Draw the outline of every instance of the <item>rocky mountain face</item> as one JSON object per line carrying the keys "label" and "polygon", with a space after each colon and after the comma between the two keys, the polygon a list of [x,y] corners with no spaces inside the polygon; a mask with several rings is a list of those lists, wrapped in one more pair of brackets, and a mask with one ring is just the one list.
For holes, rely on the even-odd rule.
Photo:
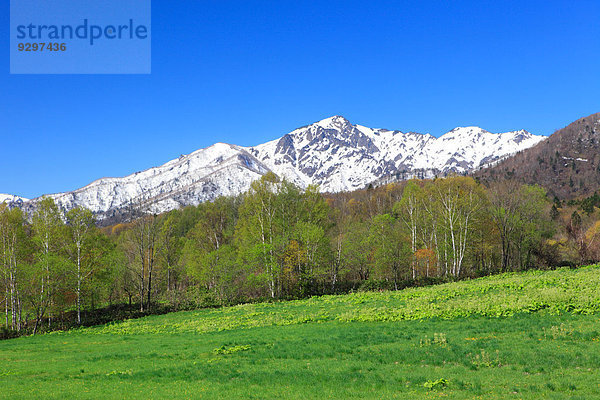
{"label": "rocky mountain face", "polygon": [[250,153],[276,173],[285,177],[302,187],[312,183],[320,185],[322,191],[337,192],[361,188],[383,177],[394,176],[405,179],[415,176],[424,178],[455,173],[461,174],[470,172],[534,145],[545,139],[523,130],[498,134],[494,134],[477,127],[458,127],[438,138],[427,134],[376,129],[352,124],[342,116],[334,116],[305,127],[297,129],[281,138],[249,149]]}
{"label": "rocky mountain face", "polygon": [[555,196],[561,199],[569,199],[581,196],[589,196],[600,188],[600,112],[576,121],[564,128],[557,131],[546,140],[507,159],[491,167],[480,170],[475,174],[482,179],[488,181],[503,179],[513,179],[530,184],[538,184],[546,188],[551,196]]}
{"label": "rocky mountain face", "polygon": [[[75,191],[50,195],[64,211],[77,206],[89,207],[104,223],[115,222],[124,218],[133,207],[157,213],[188,205],[195,205],[218,197],[242,193],[248,189],[252,181],[271,171],[303,187],[317,183],[324,192],[337,192],[362,188],[373,182],[390,177],[397,179],[440,176],[452,173],[467,173],[540,143],[546,137],[533,135],[525,130],[494,134],[477,127],[465,127],[457,128],[437,138],[428,134],[375,129],[353,124],[341,116],[334,116],[295,130],[276,140],[252,147],[244,147],[220,143],[178,158],[160,166],[120,178],[103,178]],[[5,201],[31,211],[39,199],[22,200],[8,196]]]}

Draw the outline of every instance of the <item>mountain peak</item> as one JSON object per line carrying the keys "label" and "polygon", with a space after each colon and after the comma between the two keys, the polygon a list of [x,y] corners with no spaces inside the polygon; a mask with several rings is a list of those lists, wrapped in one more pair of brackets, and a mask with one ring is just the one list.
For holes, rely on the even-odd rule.
{"label": "mountain peak", "polygon": [[520,129],[522,130],[518,130],[510,132],[509,133],[513,135],[513,136],[512,140],[516,143],[520,143],[525,140],[529,139],[535,136],[526,130]]}
{"label": "mountain peak", "polygon": [[463,127],[457,127],[448,132],[449,133],[453,133],[457,134],[468,135],[484,133],[491,133],[477,126],[465,126]]}
{"label": "mountain peak", "polygon": [[333,116],[319,121],[314,124],[326,129],[331,129],[342,130],[347,127],[352,125],[344,116],[339,115],[335,115]]}

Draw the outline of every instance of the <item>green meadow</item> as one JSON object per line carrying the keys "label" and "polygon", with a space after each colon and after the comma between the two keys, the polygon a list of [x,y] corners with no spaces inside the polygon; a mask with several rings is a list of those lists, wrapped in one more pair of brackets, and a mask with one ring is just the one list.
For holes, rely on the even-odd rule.
{"label": "green meadow", "polygon": [[407,399],[440,398],[463,399],[600,399],[600,267],[592,266],[575,270],[535,271],[505,274],[436,286],[391,292],[365,292],[296,301],[252,304],[155,316],[95,327],[10,340],[0,342],[0,396],[13,399],[50,398],[94,398],[318,399],[334,398]]}

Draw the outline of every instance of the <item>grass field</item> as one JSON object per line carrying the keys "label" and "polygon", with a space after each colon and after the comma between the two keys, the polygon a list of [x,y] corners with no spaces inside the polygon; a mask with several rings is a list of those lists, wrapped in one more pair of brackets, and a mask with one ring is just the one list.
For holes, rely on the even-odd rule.
{"label": "grass field", "polygon": [[156,316],[98,327],[0,342],[0,396],[7,398],[206,398],[303,399],[344,398],[561,399],[600,399],[600,267],[588,268],[502,275],[432,287],[380,293],[359,293],[342,296],[327,296],[299,301],[257,304]]}

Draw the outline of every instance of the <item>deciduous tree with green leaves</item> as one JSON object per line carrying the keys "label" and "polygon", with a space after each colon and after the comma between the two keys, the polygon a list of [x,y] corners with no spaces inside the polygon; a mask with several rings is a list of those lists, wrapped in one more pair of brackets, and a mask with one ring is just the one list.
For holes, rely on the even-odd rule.
{"label": "deciduous tree with green leaves", "polygon": [[81,289],[82,281],[92,272],[88,272],[82,275],[82,252],[91,231],[95,228],[93,213],[89,210],[81,207],[77,207],[70,210],[66,215],[72,242],[75,249],[74,254],[75,261],[77,268],[76,274],[77,276],[76,298],[77,314],[77,323],[81,325]]}

